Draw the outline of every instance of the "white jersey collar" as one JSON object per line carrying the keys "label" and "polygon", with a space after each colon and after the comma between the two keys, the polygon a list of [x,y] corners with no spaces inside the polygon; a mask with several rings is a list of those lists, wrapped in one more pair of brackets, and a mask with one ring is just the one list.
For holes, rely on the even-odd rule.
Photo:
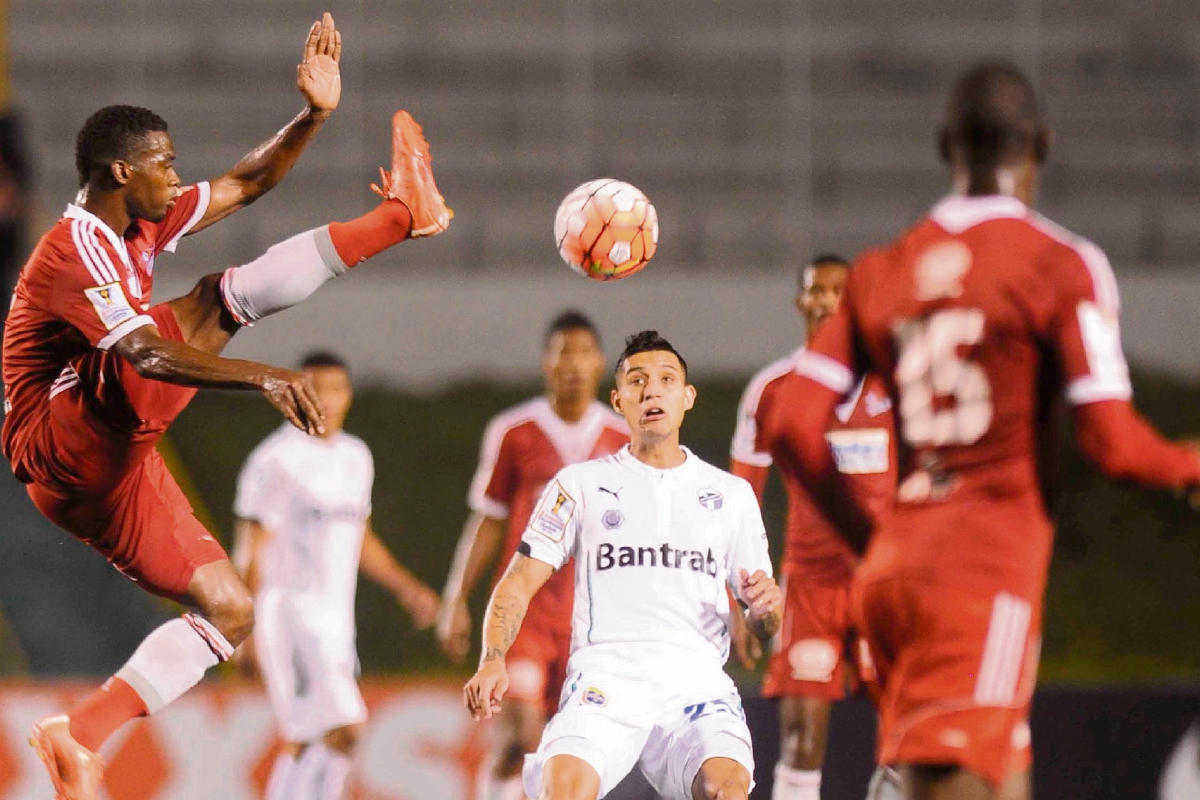
{"label": "white jersey collar", "polygon": [[996,219],[1023,219],[1030,213],[1026,205],[1015,197],[1004,195],[990,195],[970,196],[957,194],[945,197],[932,208],[929,215],[933,221],[953,234],[959,234],[977,225]]}
{"label": "white jersey collar", "polygon": [[670,475],[686,480],[695,476],[699,469],[699,460],[688,447],[680,445],[685,455],[685,461],[677,467],[665,469],[656,468],[641,461],[632,454],[630,445],[626,443],[615,455],[618,462],[640,475],[648,478],[657,479]]}

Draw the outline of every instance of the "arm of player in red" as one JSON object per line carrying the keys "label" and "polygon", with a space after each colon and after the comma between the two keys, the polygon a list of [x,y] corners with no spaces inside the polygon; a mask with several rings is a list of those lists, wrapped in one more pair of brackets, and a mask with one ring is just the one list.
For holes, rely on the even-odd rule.
{"label": "arm of player in red", "polygon": [[1074,412],[1075,438],[1082,452],[1103,472],[1111,477],[1129,480],[1150,488],[1185,489],[1200,485],[1200,454],[1191,446],[1168,441],[1126,400],[1108,400],[1076,406]]}
{"label": "arm of player in red", "polygon": [[322,124],[337,107],[341,92],[340,61],[342,47],[340,31],[336,30],[332,16],[328,12],[311,27],[305,43],[302,62],[297,69],[297,87],[306,100],[306,108],[275,134],[249,152],[225,174],[210,181],[211,193],[208,207],[203,217],[187,233],[194,233],[203,229],[251,203],[279,183],[291,169]]}

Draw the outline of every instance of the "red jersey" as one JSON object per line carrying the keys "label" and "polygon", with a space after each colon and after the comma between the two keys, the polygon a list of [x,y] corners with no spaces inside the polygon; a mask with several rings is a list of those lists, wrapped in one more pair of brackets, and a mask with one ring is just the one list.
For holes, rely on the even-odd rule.
{"label": "red jersey", "polygon": [[[782,570],[802,573],[806,581],[824,584],[842,584],[850,581],[859,558],[814,503],[804,485],[775,423],[779,409],[789,407],[799,386],[795,370],[803,349],[762,369],[752,378],[742,397],[731,450],[731,459],[754,467],[778,466],[788,501]],[[859,382],[848,398],[838,406],[826,435],[836,463],[854,497],[878,519],[889,509],[895,493],[896,475],[894,458],[892,401],[882,381],[872,374]]]}
{"label": "red jersey", "polygon": [[[1042,494],[1040,458],[1054,407],[1062,396],[1073,406],[1130,399],[1131,385],[1120,342],[1117,283],[1100,248],[1051,223],[1012,197],[948,197],[889,247],[864,254],[851,273],[840,310],[822,328],[798,363],[797,373],[843,395],[853,390],[858,376],[869,370],[884,377],[897,411],[900,484],[895,512],[873,540],[871,560],[897,570],[962,580],[1041,585],[1048,567],[1052,529]],[[1141,460],[1171,460],[1173,467],[1155,480],[1186,482],[1197,472],[1193,455],[1150,437]],[[815,446],[815,419],[805,419],[794,431],[796,448],[811,467],[825,458]],[[833,509],[838,503],[822,476],[832,472],[826,462],[809,478]],[[797,420],[805,415],[803,406],[790,411]]]}
{"label": "red jersey", "polygon": [[[136,220],[122,238],[95,215],[76,205],[69,205],[63,217],[40,239],[17,282],[3,336],[3,376],[6,412],[0,442],[19,479],[29,480],[21,468],[21,460],[30,432],[50,397],[85,380],[76,369],[82,357],[95,349],[104,351],[137,328],[155,323],[145,312],[150,307],[155,256],[164,251],[173,251],[179,239],[197,224],[208,208],[209,184],[202,183],[184,190],[160,223]],[[98,408],[106,403],[97,380],[95,398]]]}
{"label": "red jersey", "polygon": [[[628,429],[623,419],[598,402],[594,401],[578,423],[566,423],[554,413],[547,398],[537,398],[516,406],[498,415],[489,423],[484,436],[479,464],[470,489],[469,502],[471,509],[492,518],[509,520],[503,557],[498,566],[496,580],[501,576],[517,549],[533,511],[545,487],[564,466],[614,454],[630,441]],[[534,624],[570,632],[574,590],[573,565],[560,570],[547,581],[531,601],[526,619],[537,619]]]}

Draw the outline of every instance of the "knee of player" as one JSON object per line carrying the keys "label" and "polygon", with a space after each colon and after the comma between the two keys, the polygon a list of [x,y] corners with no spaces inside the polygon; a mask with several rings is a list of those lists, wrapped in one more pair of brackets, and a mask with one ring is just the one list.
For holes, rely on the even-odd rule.
{"label": "knee of player", "polygon": [[748,800],[749,794],[749,788],[748,781],[740,776],[729,775],[719,776],[707,776],[701,771],[693,784],[692,800]]}
{"label": "knee of player", "polygon": [[233,646],[238,646],[250,636],[254,626],[255,614],[253,597],[244,586],[239,589],[231,589],[215,599],[210,610],[206,614],[212,623]]}
{"label": "knee of player", "polygon": [[361,737],[361,731],[360,726],[352,725],[333,729],[327,732],[324,737],[324,742],[327,748],[343,755],[350,755],[356,748]]}

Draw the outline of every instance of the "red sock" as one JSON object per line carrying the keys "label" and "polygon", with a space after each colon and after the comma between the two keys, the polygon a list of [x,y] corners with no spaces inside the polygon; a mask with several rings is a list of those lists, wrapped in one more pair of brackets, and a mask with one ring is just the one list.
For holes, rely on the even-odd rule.
{"label": "red sock", "polygon": [[127,721],[148,715],[148,710],[143,700],[131,686],[120,678],[112,677],[99,689],[84,700],[69,713],[69,731],[72,737],[87,749],[96,752],[112,733]]}
{"label": "red sock", "polygon": [[387,200],[365,215],[345,223],[331,222],[328,227],[330,237],[343,263],[351,267],[408,238],[412,228],[412,217],[407,207],[399,201]]}

